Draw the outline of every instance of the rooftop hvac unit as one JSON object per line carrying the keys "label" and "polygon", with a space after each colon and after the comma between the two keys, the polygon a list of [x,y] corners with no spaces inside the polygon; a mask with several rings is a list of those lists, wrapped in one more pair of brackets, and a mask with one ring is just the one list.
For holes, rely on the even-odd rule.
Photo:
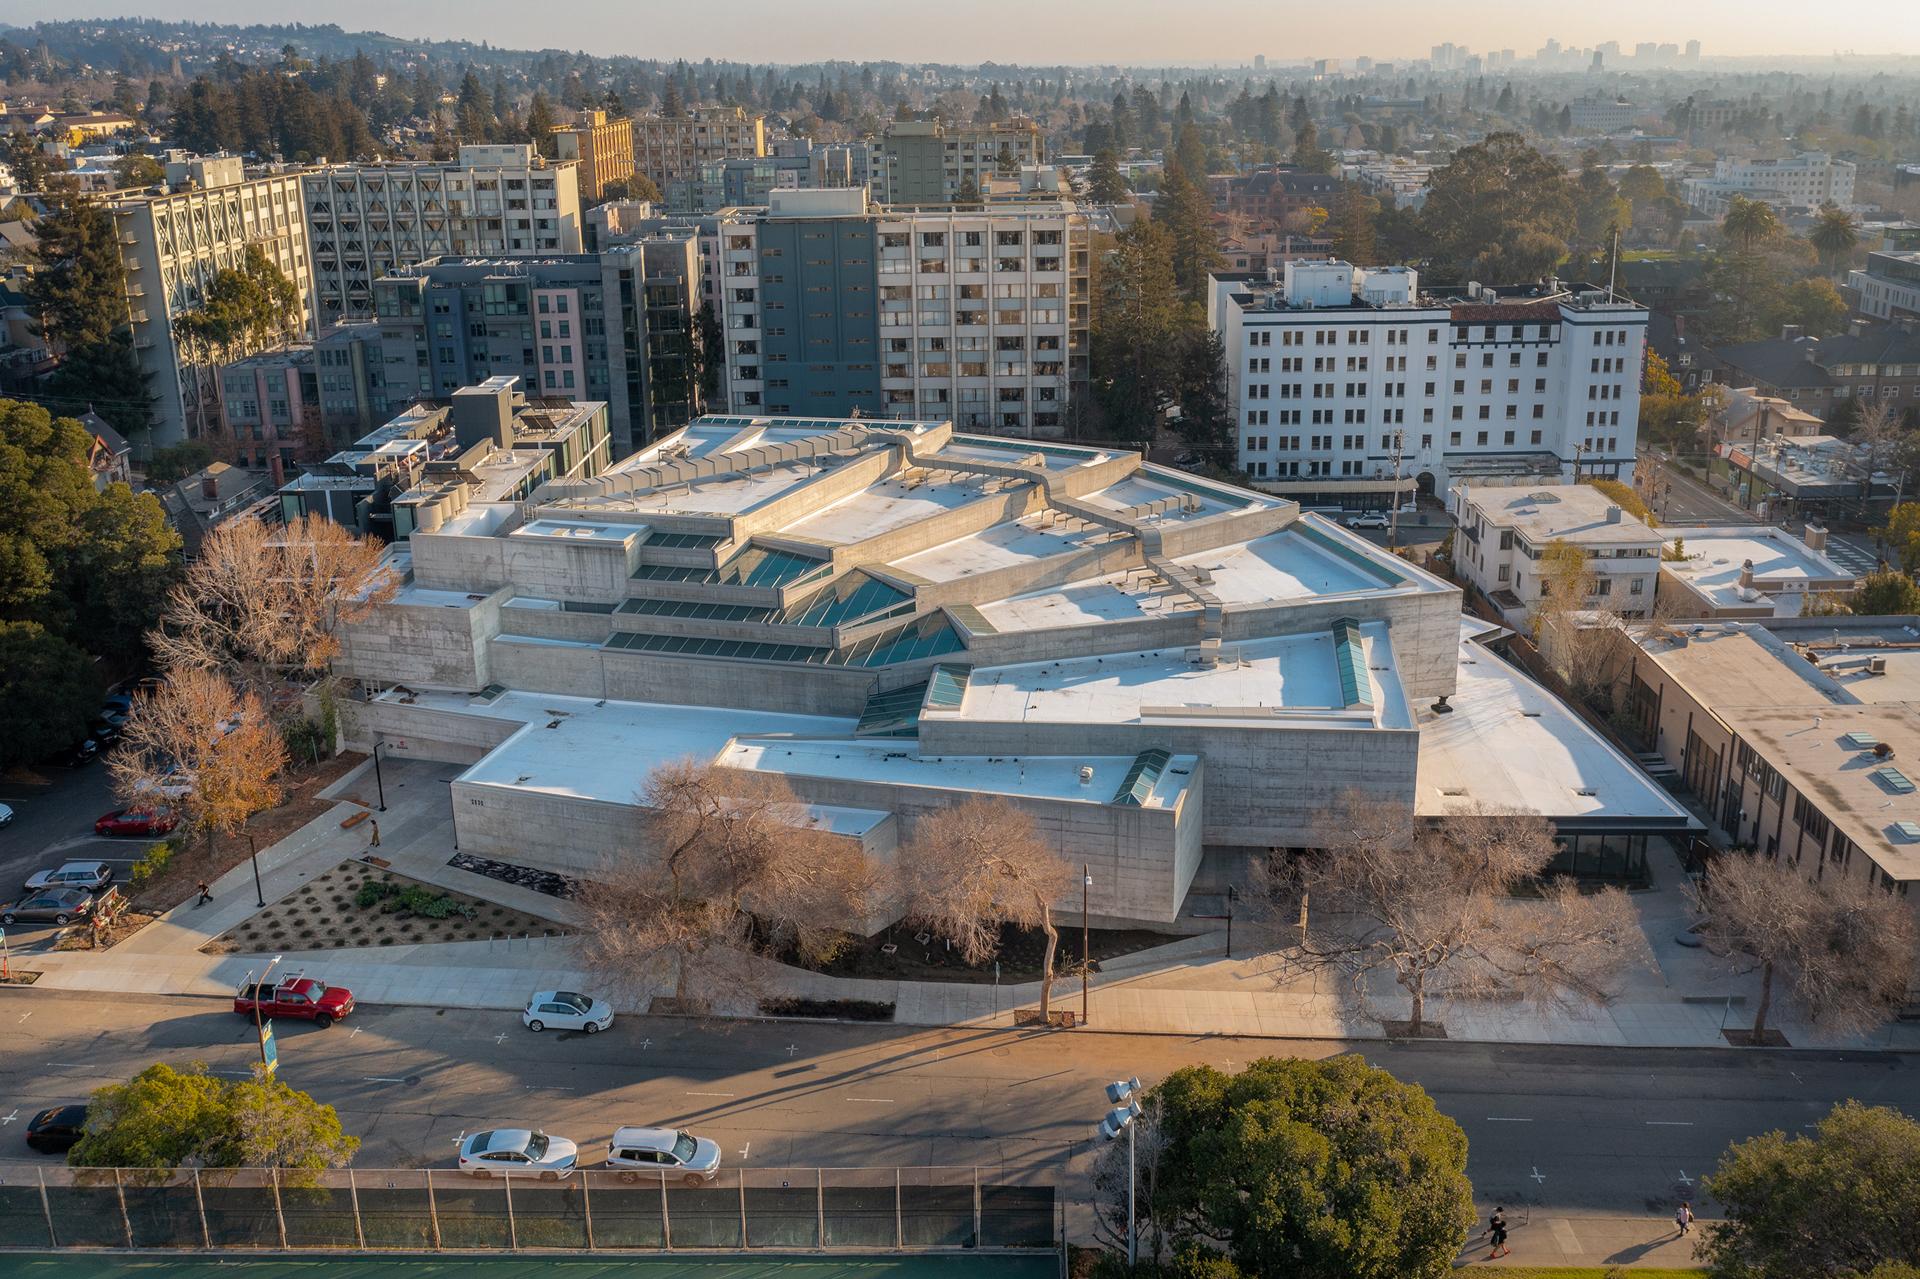
{"label": "rooftop hvac unit", "polygon": [[1079,770],[1079,781],[1081,786],[1087,786],[1091,784],[1094,774],[1094,770],[1091,766],[1083,765]]}
{"label": "rooftop hvac unit", "polygon": [[1885,675],[1887,667],[1885,656],[1870,656],[1867,662],[1867,670],[1870,675]]}

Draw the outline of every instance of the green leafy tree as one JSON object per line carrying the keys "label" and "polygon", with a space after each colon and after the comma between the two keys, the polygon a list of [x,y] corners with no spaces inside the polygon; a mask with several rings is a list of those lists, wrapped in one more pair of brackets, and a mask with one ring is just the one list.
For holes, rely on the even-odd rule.
{"label": "green leafy tree", "polygon": [[1104,148],[1095,154],[1089,173],[1088,197],[1095,203],[1111,205],[1130,201],[1131,193],[1119,168],[1117,156],[1112,148]]}
{"label": "green leafy tree", "polygon": [[[1152,1252],[1187,1253],[1203,1243],[1223,1250],[1240,1273],[1307,1279],[1439,1279],[1449,1272],[1476,1214],[1465,1169],[1468,1142],[1456,1122],[1441,1114],[1424,1091],[1348,1055],[1322,1061],[1265,1058],[1230,1076],[1206,1065],[1180,1069],[1150,1091],[1145,1106],[1153,1114],[1154,1184],[1146,1226]],[[1109,1234],[1126,1212],[1126,1142],[1114,1143],[1096,1171],[1096,1207]]]}
{"label": "green leafy tree", "polygon": [[1730,1146],[1701,1188],[1722,1206],[1725,1218],[1705,1228],[1697,1251],[1717,1279],[1806,1279],[1813,1276],[1887,1279],[1920,1263],[1920,1124],[1896,1110],[1849,1100],[1832,1109],[1810,1136],[1773,1131]]}
{"label": "green leafy tree", "polygon": [[84,1137],[68,1154],[71,1166],[167,1169],[190,1165],[209,1168],[270,1167],[316,1171],[345,1165],[359,1147],[359,1138],[344,1133],[336,1110],[274,1077],[229,1081],[210,1075],[202,1064],[181,1072],[161,1062],[146,1069],[125,1084],[109,1085],[93,1092]]}
{"label": "green leafy tree", "polygon": [[125,188],[151,186],[165,181],[165,169],[153,156],[138,152],[129,153],[114,164],[115,181],[118,186]]}
{"label": "green leafy tree", "polygon": [[78,539],[78,518],[96,499],[87,463],[90,441],[84,429],[73,418],[55,418],[38,405],[0,399],[0,615],[14,614],[43,605],[58,585],[58,560]]}
{"label": "green leafy tree", "polygon": [[1643,210],[1669,194],[1664,179],[1651,165],[1637,164],[1630,168],[1623,176],[1619,185],[1619,194],[1628,200],[1636,216]]}
{"label": "green leafy tree", "polygon": [[299,330],[303,319],[297,287],[259,245],[248,245],[240,266],[219,270],[204,291],[199,305],[175,317],[174,330],[181,349],[182,365],[193,394],[188,413],[197,417],[201,435],[218,430],[218,374],[221,366],[286,340]]}
{"label": "green leafy tree", "polygon": [[1780,233],[1779,218],[1773,207],[1765,202],[1736,194],[1730,198],[1728,210],[1722,222],[1722,235],[1744,252],[1752,252],[1758,244]]}
{"label": "green leafy tree", "polygon": [[181,579],[183,542],[152,493],[135,494],[123,483],[108,486],[78,517],[77,539],[66,555],[62,571],[72,612],[72,633],[84,638],[91,652],[126,662],[136,661],[145,650],[145,637],[159,619],[173,585]]}
{"label": "green leafy tree", "polygon": [[1920,502],[1904,501],[1893,506],[1889,512],[1887,525],[1881,530],[1881,535],[1887,544],[1889,554],[1903,571],[1910,574],[1920,570]]}
{"label": "green leafy tree", "polygon": [[1448,164],[1435,172],[1420,216],[1433,259],[1453,275],[1495,284],[1525,283],[1549,273],[1566,254],[1577,227],[1574,196],[1562,167],[1527,144],[1518,134],[1502,132],[1455,152]]}
{"label": "green leafy tree", "polygon": [[31,762],[82,738],[97,702],[99,682],[92,662],[83,651],[32,621],[0,621],[0,768]]}
{"label": "green leafy tree", "polygon": [[1796,325],[1809,336],[1822,337],[1838,332],[1844,326],[1848,312],[1847,303],[1830,279],[1816,276],[1795,282],[1787,287],[1781,301],[1782,323]]}
{"label": "green leafy tree", "polygon": [[1615,231],[1624,231],[1632,222],[1632,206],[1620,193],[1605,171],[1595,163],[1584,167],[1573,185],[1576,215],[1576,249],[1584,253],[1609,251]]}
{"label": "green leafy tree", "polygon": [[1902,616],[1920,614],[1920,589],[1905,572],[1886,571],[1868,574],[1854,592],[1845,599],[1849,608],[1856,615],[1887,616]]}
{"label": "green leafy tree", "polygon": [[126,280],[111,216],[101,206],[68,192],[57,200],[51,212],[36,225],[42,267],[29,277],[25,294],[40,333],[63,358],[46,389],[65,409],[76,414],[91,405],[125,435],[135,439],[151,425],[153,400],[129,336],[125,291]]}

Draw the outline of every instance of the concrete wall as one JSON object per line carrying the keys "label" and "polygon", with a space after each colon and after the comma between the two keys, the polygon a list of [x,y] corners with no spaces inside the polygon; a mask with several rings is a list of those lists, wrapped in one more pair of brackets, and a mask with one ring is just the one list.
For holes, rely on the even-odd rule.
{"label": "concrete wall", "polygon": [[[491,536],[472,536],[435,533],[410,539],[415,580],[421,587],[469,592],[489,592],[508,585],[512,579],[505,565],[505,539]],[[529,593],[544,595],[551,594],[544,588],[533,588]]]}
{"label": "concrete wall", "polygon": [[500,611],[499,634],[548,638],[593,644],[603,644],[612,631],[612,615],[559,609],[531,608],[503,605]]}
{"label": "concrete wall", "polygon": [[378,607],[369,618],[341,627],[342,653],[333,666],[337,673],[383,687],[393,684],[474,691],[492,681],[487,641],[499,631],[503,590],[468,608],[390,603]]}
{"label": "concrete wall", "polygon": [[370,751],[376,741],[382,744],[382,754],[468,764],[476,762],[523,727],[523,720],[490,718],[481,707],[470,713],[442,711],[390,702],[340,702],[341,743],[348,748]]}
{"label": "concrete wall", "polygon": [[1343,617],[1387,622],[1399,676],[1410,700],[1418,701],[1450,694],[1457,688],[1460,591],[1452,590],[1324,597],[1265,607],[1230,606],[1223,619],[1223,642],[1234,643],[1276,635],[1328,631],[1335,619]]}
{"label": "concrete wall", "polygon": [[617,603],[627,597],[629,574],[626,549],[618,543],[596,544],[591,542],[531,537],[509,537],[495,540],[504,544],[503,565],[509,580],[523,593],[549,598],[584,602]]}

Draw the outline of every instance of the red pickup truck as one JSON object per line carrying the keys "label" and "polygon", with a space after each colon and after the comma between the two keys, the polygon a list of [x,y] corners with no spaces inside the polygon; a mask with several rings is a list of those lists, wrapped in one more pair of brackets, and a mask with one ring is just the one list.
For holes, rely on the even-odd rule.
{"label": "red pickup truck", "polygon": [[235,1013],[247,1018],[282,1018],[307,1019],[324,1028],[351,1013],[355,1004],[351,992],[343,987],[329,987],[318,979],[296,976],[270,987],[257,983],[243,984],[236,993],[233,1008]]}

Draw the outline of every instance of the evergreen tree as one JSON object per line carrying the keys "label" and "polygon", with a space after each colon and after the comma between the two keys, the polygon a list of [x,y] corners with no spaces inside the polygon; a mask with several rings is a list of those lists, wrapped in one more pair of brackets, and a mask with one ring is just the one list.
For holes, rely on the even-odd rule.
{"label": "evergreen tree", "polygon": [[1178,293],[1189,300],[1203,296],[1208,272],[1218,266],[1221,259],[1213,226],[1213,208],[1204,191],[1176,164],[1167,169],[1155,207],[1155,221],[1164,224],[1172,243],[1172,259]]}
{"label": "evergreen tree", "polygon": [[676,83],[670,79],[667,83],[663,94],[660,114],[666,118],[683,118],[686,112]]}
{"label": "evergreen tree", "polygon": [[27,279],[29,309],[37,316],[39,333],[63,357],[47,388],[64,411],[78,414],[90,404],[125,436],[136,439],[151,426],[152,398],[128,333],[124,272],[110,215],[100,207],[76,196],[60,201],[37,226],[43,267]]}
{"label": "evergreen tree", "polygon": [[1174,283],[1172,238],[1158,220],[1141,219],[1115,237],[1112,253],[1102,258],[1095,323],[1091,333],[1093,387],[1107,435],[1126,441],[1151,441],[1163,412],[1178,393],[1173,358],[1182,324]]}
{"label": "evergreen tree", "polygon": [[553,158],[554,153],[553,128],[556,122],[551,106],[543,90],[536,89],[529,105],[526,123],[526,130],[532,143],[543,157]]}
{"label": "evergreen tree", "polygon": [[1224,341],[1216,330],[1202,325],[1189,328],[1181,344],[1176,374],[1181,412],[1178,430],[1182,440],[1195,447],[1217,452],[1230,451],[1234,443],[1234,420],[1226,389]]}
{"label": "evergreen tree", "polygon": [[1377,201],[1361,192],[1358,187],[1348,184],[1336,206],[1331,227],[1334,255],[1340,259],[1359,266],[1370,266],[1378,263],[1375,223],[1380,207]]}
{"label": "evergreen tree", "polygon": [[1088,197],[1095,203],[1112,205],[1127,202],[1130,198],[1130,191],[1119,168],[1115,152],[1110,147],[1096,153],[1089,171]]}

